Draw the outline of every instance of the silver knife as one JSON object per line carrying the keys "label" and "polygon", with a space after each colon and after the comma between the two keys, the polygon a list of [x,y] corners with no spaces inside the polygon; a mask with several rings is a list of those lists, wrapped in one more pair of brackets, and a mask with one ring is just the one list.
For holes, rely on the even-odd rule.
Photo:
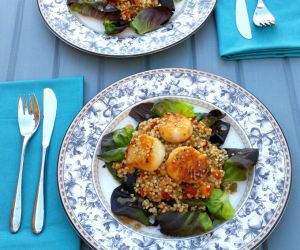
{"label": "silver knife", "polygon": [[252,39],[252,34],[249,19],[247,8],[245,0],[236,0],[236,25],[238,30],[243,37],[247,39]]}
{"label": "silver knife", "polygon": [[44,198],[44,168],[47,150],[49,145],[55,121],[57,106],[57,100],[53,90],[45,87],[43,95],[43,128],[42,151],[42,156],[40,174],[33,213],[32,220],[32,230],[35,234],[39,234],[43,230],[45,213]]}

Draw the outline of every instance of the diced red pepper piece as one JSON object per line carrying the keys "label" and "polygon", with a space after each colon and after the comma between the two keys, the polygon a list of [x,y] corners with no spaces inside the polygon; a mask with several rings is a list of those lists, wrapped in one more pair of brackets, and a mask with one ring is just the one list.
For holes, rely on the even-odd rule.
{"label": "diced red pepper piece", "polygon": [[162,198],[165,200],[169,200],[171,198],[169,194],[169,193],[162,191],[161,192]]}
{"label": "diced red pepper piece", "polygon": [[203,149],[204,147],[205,149],[208,145],[208,142],[206,140],[202,142]]}
{"label": "diced red pepper piece", "polygon": [[197,193],[197,189],[190,187],[185,187],[185,190],[184,190],[186,194],[191,194],[189,195],[195,196]]}
{"label": "diced red pepper piece", "polygon": [[188,198],[187,194],[183,194],[182,199],[183,200],[187,200]]}
{"label": "diced red pepper piece", "polygon": [[142,190],[141,188],[139,192],[141,196],[144,196],[145,194],[143,188]]}
{"label": "diced red pepper piece", "polygon": [[160,170],[158,169],[156,169],[155,172],[156,174],[160,174]]}
{"label": "diced red pepper piece", "polygon": [[159,122],[156,121],[152,122],[150,126],[151,128],[152,129],[158,125],[158,123]]}

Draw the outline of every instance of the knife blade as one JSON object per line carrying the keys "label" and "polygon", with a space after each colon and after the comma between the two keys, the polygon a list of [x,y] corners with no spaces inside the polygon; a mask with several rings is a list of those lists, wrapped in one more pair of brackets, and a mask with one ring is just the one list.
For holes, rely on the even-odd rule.
{"label": "knife blade", "polygon": [[246,4],[246,0],[236,0],[236,25],[238,30],[243,37],[247,39],[252,39],[252,34],[249,19],[249,17]]}
{"label": "knife blade", "polygon": [[32,230],[35,234],[39,234],[43,230],[45,213],[44,196],[44,169],[46,157],[47,149],[49,145],[55,121],[57,108],[57,100],[53,90],[49,89],[50,88],[45,88],[43,94],[43,133],[42,138],[42,156],[40,174],[38,186],[36,196],[33,213],[32,220]]}
{"label": "knife blade", "polygon": [[43,102],[43,112],[44,116],[43,119],[43,135],[42,146],[44,147],[48,147],[49,145],[53,129],[56,115],[57,106],[57,102],[56,97],[53,91],[54,90],[48,89],[50,88],[46,88],[44,89]]}

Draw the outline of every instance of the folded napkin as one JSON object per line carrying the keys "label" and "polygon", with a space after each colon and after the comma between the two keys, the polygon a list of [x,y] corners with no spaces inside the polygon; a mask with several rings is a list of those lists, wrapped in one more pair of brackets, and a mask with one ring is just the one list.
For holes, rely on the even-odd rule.
{"label": "folded napkin", "polygon": [[[61,249],[68,250],[80,249],[80,241],[72,227],[69,223],[60,201],[57,184],[57,163],[60,147],[65,133],[73,119],[82,106],[83,100],[83,77],[71,78],[36,81],[29,81],[0,83],[0,198],[0,249],[13,250],[11,249],[34,250],[42,249],[45,250]],[[21,139],[18,126],[17,115],[18,97],[21,95],[34,93],[37,97],[42,115],[43,99],[43,89],[47,87],[53,89],[57,98],[57,115],[50,145],[47,156],[45,168],[45,201],[46,205],[44,231],[39,235],[33,234],[31,230],[31,222],[34,203],[39,176],[41,156],[42,130],[42,118],[38,130],[29,142],[25,159],[23,173],[23,195],[22,222],[20,230],[15,234],[10,233],[9,228],[9,218],[17,180],[21,147]]]}
{"label": "folded napkin", "polygon": [[235,22],[235,0],[218,0],[217,3],[215,13],[217,28],[219,43],[219,51],[222,58],[229,60],[249,59],[273,57],[300,56],[300,0],[287,1],[277,0],[265,0],[265,3],[276,19],[276,24],[269,27],[256,27],[253,23],[252,19],[256,5],[256,0],[246,1],[247,4],[253,38],[250,40],[243,38],[238,31]]}

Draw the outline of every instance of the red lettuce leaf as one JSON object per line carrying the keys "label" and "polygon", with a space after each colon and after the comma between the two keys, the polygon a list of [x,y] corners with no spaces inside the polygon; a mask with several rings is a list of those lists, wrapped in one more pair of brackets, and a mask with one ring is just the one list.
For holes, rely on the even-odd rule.
{"label": "red lettuce leaf", "polygon": [[164,24],[169,21],[173,13],[166,7],[158,6],[160,7],[153,7],[147,8],[141,11],[134,19],[130,24],[131,27],[139,34],[144,34],[151,31],[155,30],[159,28]]}

